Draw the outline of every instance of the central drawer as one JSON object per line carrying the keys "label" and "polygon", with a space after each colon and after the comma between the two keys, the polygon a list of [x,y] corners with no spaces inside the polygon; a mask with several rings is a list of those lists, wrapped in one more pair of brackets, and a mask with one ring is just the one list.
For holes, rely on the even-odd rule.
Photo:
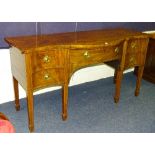
{"label": "central drawer", "polygon": [[64,56],[63,52],[61,52],[57,50],[54,50],[50,51],[38,51],[32,54],[32,60],[33,72],[39,71],[43,69],[56,68],[62,68],[64,65],[64,58],[63,54]]}
{"label": "central drawer", "polygon": [[70,62],[72,66],[71,68],[73,68],[70,70],[75,70],[79,68],[81,68],[85,66],[93,65],[101,63],[108,61],[117,59],[121,56],[121,52],[123,47],[121,46],[110,46],[112,47],[107,47],[100,49],[91,49],[75,50],[71,50],[70,53]]}

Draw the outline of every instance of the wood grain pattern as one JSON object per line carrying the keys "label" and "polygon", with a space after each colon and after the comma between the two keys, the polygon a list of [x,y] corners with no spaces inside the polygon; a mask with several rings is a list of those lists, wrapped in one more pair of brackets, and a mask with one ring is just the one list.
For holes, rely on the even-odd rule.
{"label": "wood grain pattern", "polygon": [[120,61],[118,67],[117,68],[116,79],[115,94],[114,99],[115,103],[118,103],[120,96],[121,84],[124,68],[125,64],[125,60],[127,49],[128,43],[128,39],[126,39],[123,44],[123,48],[121,52],[121,56],[119,60]]}
{"label": "wood grain pattern", "polygon": [[19,97],[19,93],[18,82],[15,78],[14,76],[13,79],[13,83],[14,91],[15,101],[15,105],[16,111],[19,111],[20,109]]}
{"label": "wood grain pattern", "polygon": [[55,68],[54,70],[53,68],[51,69],[41,70],[41,71],[33,73],[32,78],[33,88],[34,92],[36,90],[50,86],[62,85],[64,82],[64,70],[62,69]]}
{"label": "wood grain pattern", "polygon": [[140,36],[148,36],[145,34],[143,34],[134,30],[132,30],[121,28],[115,29],[117,28],[113,29],[109,29],[93,30],[89,31],[71,32],[57,34],[39,35],[26,36],[12,37],[6,37],[5,40],[10,46],[14,46],[19,48],[23,53],[27,53],[32,52],[36,50],[49,50],[54,48],[71,49],[75,49],[90,48],[102,46],[106,43],[111,43],[116,41],[121,40],[127,37]]}
{"label": "wood grain pattern", "polygon": [[119,48],[120,52],[122,50],[122,46],[118,47],[115,45],[111,45],[108,47],[104,47],[103,45],[102,49],[100,46],[100,49],[88,49],[74,50],[70,50],[70,62],[72,69],[71,67],[72,72],[76,72],[75,71],[84,67],[93,65],[101,63],[112,60],[117,59],[121,56],[120,55],[119,52],[114,51],[118,48]]}
{"label": "wood grain pattern", "polygon": [[56,50],[52,49],[54,50],[49,51],[51,50],[47,51],[37,51],[32,54],[32,60],[33,72],[35,72],[46,69],[53,68],[63,68],[64,64],[64,52],[63,52],[59,50]]}
{"label": "wood grain pattern", "polygon": [[26,70],[26,75],[27,79],[26,77],[27,83],[26,95],[27,97],[27,104],[28,118],[29,128],[30,132],[33,132],[34,130],[34,110],[33,95],[33,90],[32,75],[32,63],[31,54],[25,54],[25,58]]}
{"label": "wood grain pattern", "polygon": [[[142,37],[147,39],[148,35],[133,30],[123,29],[121,28],[119,29],[93,30],[89,31],[73,32],[56,34],[42,35],[27,36],[13,37],[9,37],[5,38],[6,42],[12,47],[19,49],[11,52],[11,59],[12,73],[20,84],[25,88],[27,95],[28,114],[29,126],[30,131],[34,131],[34,115],[33,96],[33,92],[39,89],[51,86],[60,85],[62,86],[62,119],[66,121],[68,114],[67,106],[68,108],[68,87],[70,79],[73,73],[77,70],[84,67],[91,66],[113,60],[118,60],[122,59],[122,53],[124,45],[124,40],[127,38],[137,38]],[[118,75],[120,80],[117,80],[116,89],[118,95],[120,91],[120,85],[122,74],[122,68],[119,68],[120,73]],[[137,53],[131,54],[129,49],[129,56],[137,57]]]}
{"label": "wood grain pattern", "polygon": [[148,38],[135,38],[137,37],[130,39],[128,43],[128,47],[126,55],[125,68],[126,69],[131,68],[137,66],[144,66],[145,62],[146,53],[147,53],[148,42]]}

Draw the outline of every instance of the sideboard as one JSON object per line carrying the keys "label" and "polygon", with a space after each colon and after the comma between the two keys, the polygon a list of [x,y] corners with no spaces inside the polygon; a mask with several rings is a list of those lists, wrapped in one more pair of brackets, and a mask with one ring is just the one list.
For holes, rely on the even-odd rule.
{"label": "sideboard", "polygon": [[[16,110],[20,110],[18,86],[18,83],[23,87],[26,92],[27,96],[28,116],[29,125],[29,129],[31,132],[34,131],[34,115],[33,96],[33,92],[43,88],[54,86],[62,86],[62,119],[65,120],[67,119],[68,92],[68,87],[70,79],[74,72],[82,68],[102,63],[113,60],[117,60],[120,56],[119,49],[116,45],[123,40],[127,38],[141,36],[145,36],[147,39],[147,35],[137,31],[120,28],[116,29],[96,30],[87,31],[75,32],[62,33],[58,34],[38,35],[26,36],[12,37],[8,37],[4,40],[10,45],[11,65],[14,87],[15,98],[15,102]],[[136,56],[134,53],[132,57]]]}

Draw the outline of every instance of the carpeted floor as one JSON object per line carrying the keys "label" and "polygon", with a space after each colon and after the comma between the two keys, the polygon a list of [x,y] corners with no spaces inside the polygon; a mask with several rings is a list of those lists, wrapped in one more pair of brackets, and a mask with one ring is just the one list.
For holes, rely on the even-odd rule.
{"label": "carpeted floor", "polygon": [[[83,84],[76,86],[70,87],[69,92],[68,120],[64,122],[61,119],[61,90],[46,93],[34,96],[35,122],[35,132],[52,133],[58,132],[59,133],[73,133],[82,132],[86,133],[95,132],[100,133],[104,132],[109,133],[113,132],[114,133],[120,132],[131,133],[137,133],[155,132],[155,85],[143,80],[142,82],[140,95],[137,97],[134,96],[135,85],[135,81],[136,77],[131,73],[125,74],[122,82],[121,97],[119,105],[115,105],[113,101],[114,86],[113,81],[113,77],[108,78],[96,81]],[[10,102],[0,105],[0,111],[6,114],[14,125],[16,129],[16,132],[29,132],[27,125],[27,108],[25,99],[20,99],[21,106],[21,110],[18,112],[16,112],[14,106],[14,102]]]}

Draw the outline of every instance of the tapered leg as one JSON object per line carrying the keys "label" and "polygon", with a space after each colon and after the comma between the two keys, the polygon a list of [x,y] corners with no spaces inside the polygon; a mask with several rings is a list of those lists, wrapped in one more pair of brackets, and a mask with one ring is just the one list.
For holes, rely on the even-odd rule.
{"label": "tapered leg", "polygon": [[134,69],[134,72],[133,72],[136,76],[138,72],[138,68],[139,68],[137,65]]}
{"label": "tapered leg", "polygon": [[16,111],[19,111],[20,109],[19,96],[18,82],[15,78],[14,76],[13,78],[13,85],[14,89],[15,103],[15,107]]}
{"label": "tapered leg", "polygon": [[68,104],[68,84],[64,84],[62,88],[62,119],[65,120],[67,119],[67,115],[69,114],[67,114]]}
{"label": "tapered leg", "polygon": [[117,70],[116,68],[114,72],[114,77],[113,82],[115,85],[116,81],[117,75]]}
{"label": "tapered leg", "polygon": [[28,116],[29,128],[30,132],[33,132],[34,130],[34,112],[33,97],[33,92],[31,91],[27,91],[27,104]]}
{"label": "tapered leg", "polygon": [[136,88],[135,92],[135,96],[138,96],[140,91],[141,80],[142,78],[144,67],[143,66],[141,67],[142,66],[138,67],[137,75]]}
{"label": "tapered leg", "polygon": [[114,102],[117,103],[119,102],[120,95],[121,83],[122,79],[123,71],[117,71],[116,83],[115,87],[115,91]]}

